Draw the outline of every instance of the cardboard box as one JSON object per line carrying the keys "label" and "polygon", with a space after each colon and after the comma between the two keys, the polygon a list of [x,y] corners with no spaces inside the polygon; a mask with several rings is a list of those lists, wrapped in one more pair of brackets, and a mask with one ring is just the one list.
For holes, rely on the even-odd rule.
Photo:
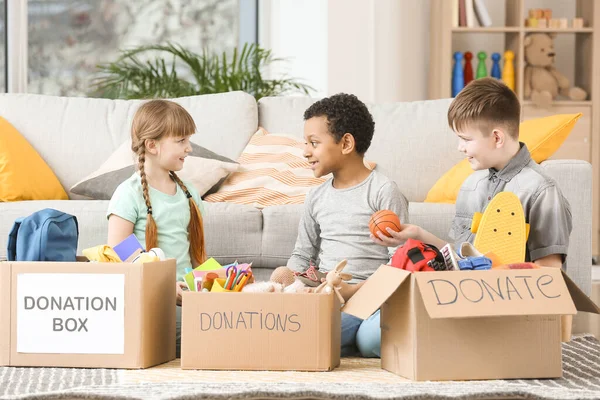
{"label": "cardboard box", "polygon": [[578,310],[599,313],[598,307],[560,270],[549,268],[521,270],[431,272],[413,273],[383,265],[365,283],[344,307],[343,311],[365,319],[380,307],[382,333],[381,356],[382,368],[411,380],[455,380],[533,378],[554,378],[562,376],[560,315],[573,314]]}
{"label": "cardboard box", "polygon": [[0,365],[9,366],[100,367],[107,368],[145,368],[175,359],[175,279],[175,260],[143,264],[64,262],[0,262]]}
{"label": "cardboard box", "polygon": [[325,294],[271,293],[221,293],[183,292],[181,365],[183,369],[238,370],[285,370],[330,371],[340,364],[341,319],[340,304],[334,293]]}

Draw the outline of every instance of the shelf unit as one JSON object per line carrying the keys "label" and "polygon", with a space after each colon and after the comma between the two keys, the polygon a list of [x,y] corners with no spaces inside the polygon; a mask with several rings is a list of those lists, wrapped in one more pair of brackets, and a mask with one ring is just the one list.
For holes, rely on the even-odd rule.
{"label": "shelf unit", "polygon": [[[494,51],[512,50],[515,54],[514,64],[515,76],[515,90],[522,105],[522,119],[524,120],[556,114],[582,112],[583,116],[577,123],[570,136],[552,158],[557,159],[580,159],[588,161],[593,164],[593,212],[592,253],[596,258],[600,253],[600,29],[600,0],[561,0],[560,5],[561,10],[553,10],[554,18],[565,17],[558,14],[568,7],[572,10],[574,16],[584,18],[585,27],[560,29],[526,27],[525,22],[529,8],[541,8],[540,3],[551,9],[560,3],[550,1],[518,0],[487,1],[486,5],[501,8],[503,13],[491,13],[493,25],[489,27],[453,27],[452,14],[453,0],[431,0],[430,50],[428,95],[430,99],[449,98],[451,94],[453,55],[454,51],[465,51],[464,44],[473,42],[496,43],[503,42],[502,48]],[[535,106],[532,101],[523,97],[523,79],[525,66],[524,53],[524,42],[526,35],[531,33],[556,33],[555,46],[557,64],[560,57],[560,46],[573,54],[572,60],[565,58],[561,62],[567,62],[571,77],[557,65],[558,69],[568,77],[572,85],[583,88],[588,94],[586,101],[572,101],[560,98],[553,102],[550,109],[542,109]],[[490,51],[485,48],[475,47],[467,49],[474,54],[472,62],[474,72],[477,67],[477,51],[488,50],[488,72],[491,65],[489,58]],[[502,56],[501,69],[504,62]]]}

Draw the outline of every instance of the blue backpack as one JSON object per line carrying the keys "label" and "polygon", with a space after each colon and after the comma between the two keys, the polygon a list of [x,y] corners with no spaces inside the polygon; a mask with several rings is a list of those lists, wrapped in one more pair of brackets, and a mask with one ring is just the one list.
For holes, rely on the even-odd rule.
{"label": "blue backpack", "polygon": [[76,254],[78,242],[78,224],[75,216],[56,210],[47,208],[34,213],[27,217],[17,218],[9,234],[7,250],[8,261],[76,261]]}

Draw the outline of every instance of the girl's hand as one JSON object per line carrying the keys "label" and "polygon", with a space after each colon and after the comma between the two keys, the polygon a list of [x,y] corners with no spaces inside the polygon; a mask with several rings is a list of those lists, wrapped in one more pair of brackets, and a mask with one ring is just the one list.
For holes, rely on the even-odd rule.
{"label": "girl's hand", "polygon": [[182,302],[182,295],[183,291],[187,291],[188,287],[186,283],[181,281],[177,281],[176,284],[176,304],[181,306]]}
{"label": "girl's hand", "polygon": [[382,232],[377,232],[377,237],[371,234],[370,235],[371,240],[377,244],[387,247],[396,247],[403,244],[406,240],[411,239],[419,239],[420,235],[420,227],[416,225],[406,224],[402,224],[402,228],[400,232],[397,232],[388,227],[387,231],[392,237],[385,236]]}

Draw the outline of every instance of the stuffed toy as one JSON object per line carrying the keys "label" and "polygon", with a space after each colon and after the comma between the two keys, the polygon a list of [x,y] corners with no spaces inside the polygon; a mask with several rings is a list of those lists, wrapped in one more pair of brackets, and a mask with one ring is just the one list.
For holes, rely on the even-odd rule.
{"label": "stuffed toy", "polygon": [[295,273],[289,267],[282,266],[275,269],[272,274],[270,278],[270,282],[278,283],[283,285],[283,291],[286,293],[300,293],[305,292],[306,285],[302,281],[298,279]]}
{"label": "stuffed toy", "polygon": [[526,64],[524,76],[524,98],[532,100],[537,106],[548,109],[552,102],[559,94],[571,100],[581,101],[587,99],[587,93],[582,89],[578,87],[571,87],[569,80],[554,67],[555,56],[553,40],[554,34],[538,33],[526,35],[524,43],[524,53]]}
{"label": "stuffed toy", "polygon": [[350,285],[343,281],[350,281],[353,275],[341,272],[347,263],[347,260],[342,260],[334,269],[328,272],[324,282],[313,291],[316,293],[323,292],[329,293],[334,291],[341,303],[343,305],[354,292],[349,290]]}

